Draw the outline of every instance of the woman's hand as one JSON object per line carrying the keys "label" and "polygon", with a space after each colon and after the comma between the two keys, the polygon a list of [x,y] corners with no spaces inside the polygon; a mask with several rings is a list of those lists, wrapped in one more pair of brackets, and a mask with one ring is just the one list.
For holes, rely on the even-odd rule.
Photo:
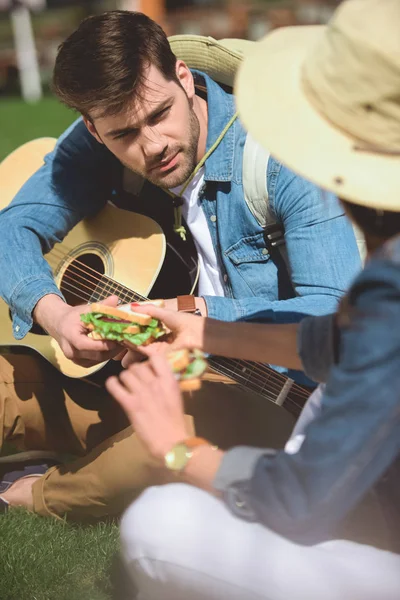
{"label": "woman's hand", "polygon": [[176,379],[163,353],[157,353],[144,363],[136,364],[124,371],[118,377],[111,377],[106,382],[106,388],[122,407],[125,411],[136,433],[152,456],[162,461],[166,453],[176,444],[191,436],[186,426],[181,393]]}
{"label": "woman's hand", "polygon": [[160,308],[150,304],[135,307],[135,311],[149,315],[162,321],[170,331],[167,341],[158,341],[140,348],[140,350],[128,350],[122,360],[122,365],[125,369],[131,364],[136,363],[141,360],[146,356],[152,356],[162,351],[169,351],[187,348],[188,349],[196,348],[203,349],[204,328],[206,319],[202,317],[182,312]]}

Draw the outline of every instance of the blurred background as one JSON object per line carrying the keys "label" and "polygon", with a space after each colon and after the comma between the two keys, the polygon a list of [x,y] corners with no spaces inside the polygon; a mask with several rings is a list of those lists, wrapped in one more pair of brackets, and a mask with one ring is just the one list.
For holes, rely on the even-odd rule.
{"label": "blurred background", "polygon": [[211,36],[218,39],[228,37],[257,40],[274,28],[291,25],[318,24],[327,22],[340,0],[0,0],[0,160],[22,143],[39,136],[58,136],[76,116],[51,97],[50,86],[52,70],[58,46],[76,27],[84,17],[116,8],[143,12],[161,24],[168,35],[189,33]]}

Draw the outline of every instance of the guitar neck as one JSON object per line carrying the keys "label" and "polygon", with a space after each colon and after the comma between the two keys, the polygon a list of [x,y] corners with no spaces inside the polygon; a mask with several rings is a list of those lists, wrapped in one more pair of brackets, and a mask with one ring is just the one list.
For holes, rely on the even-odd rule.
{"label": "guitar neck", "polygon": [[104,275],[102,275],[99,280],[91,296],[90,301],[91,303],[98,302],[111,295],[117,295],[122,305],[132,302],[146,301],[148,298],[135,292],[127,287]]}
{"label": "guitar neck", "polygon": [[[280,405],[297,417],[298,417],[308,397],[310,392],[296,383],[290,378],[278,373],[268,365],[265,364],[221,357],[211,356],[208,361],[213,370],[230,378],[235,381],[244,388],[249,390],[276,404]],[[145,297],[103,275],[99,281],[91,298],[91,302],[97,302],[112,294],[117,295],[122,303],[149,300]]]}
{"label": "guitar neck", "polygon": [[298,417],[310,393],[308,389],[297,384],[290,378],[278,373],[267,364],[253,362],[216,356],[210,356],[208,361],[213,370],[232,379],[245,389],[249,390],[274,403],[285,408],[296,417]]}

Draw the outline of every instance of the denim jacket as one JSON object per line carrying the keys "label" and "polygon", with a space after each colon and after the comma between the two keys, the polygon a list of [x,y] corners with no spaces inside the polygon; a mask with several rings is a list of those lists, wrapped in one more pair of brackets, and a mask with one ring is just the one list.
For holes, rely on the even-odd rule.
{"label": "denim jacket", "polygon": [[393,547],[399,546],[400,524],[400,235],[390,241],[376,253],[353,284],[346,299],[346,310],[339,310],[339,316],[307,317],[300,325],[299,350],[306,373],[312,378],[327,381],[319,416],[306,427],[304,440],[297,453],[241,447],[227,451],[214,485],[223,492],[234,512],[244,518],[257,520],[281,534],[301,543],[314,543],[329,539],[342,521],[372,487],[383,509],[394,540]]}
{"label": "denim jacket", "polygon": [[[242,182],[243,149],[246,133],[237,119],[205,164],[205,185],[201,193],[202,205],[223,276],[226,297],[206,297],[209,316],[226,320],[249,319],[274,322],[298,321],[302,316],[324,314],[334,311],[339,300],[361,265],[352,229],[336,199],[329,194],[324,194],[313,184],[292,173],[273,158],[269,159],[267,179],[271,208],[284,227],[293,287],[287,285],[280,273],[280,268],[265,250],[263,231],[244,201]],[[23,338],[32,326],[32,311],[39,299],[49,293],[61,295],[53,280],[50,268],[41,255],[50,250],[80,220],[99,211],[120,190],[123,170],[118,160],[89,134],[80,118],[60,138],[54,151],[47,155],[45,163],[25,184],[8,207],[0,213],[0,294],[10,307],[13,320],[13,332],[17,339]],[[196,77],[203,77],[207,85],[208,123],[207,150],[211,147],[235,111],[234,98],[206,75],[196,73]],[[166,202],[172,201],[166,194]]]}

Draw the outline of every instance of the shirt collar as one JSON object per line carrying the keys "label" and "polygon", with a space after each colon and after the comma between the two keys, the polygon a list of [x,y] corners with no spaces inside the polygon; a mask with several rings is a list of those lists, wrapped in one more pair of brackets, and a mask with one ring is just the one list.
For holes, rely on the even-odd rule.
{"label": "shirt collar", "polygon": [[[202,77],[207,89],[208,119],[208,129],[206,145],[206,151],[208,151],[217,139],[226,125],[235,113],[235,105],[233,95],[226,92],[220,86],[204,73],[199,71],[193,70],[195,80]],[[219,145],[205,162],[205,170],[204,179],[207,181],[231,181],[233,173],[233,169],[235,148],[235,121],[225,134]]]}

